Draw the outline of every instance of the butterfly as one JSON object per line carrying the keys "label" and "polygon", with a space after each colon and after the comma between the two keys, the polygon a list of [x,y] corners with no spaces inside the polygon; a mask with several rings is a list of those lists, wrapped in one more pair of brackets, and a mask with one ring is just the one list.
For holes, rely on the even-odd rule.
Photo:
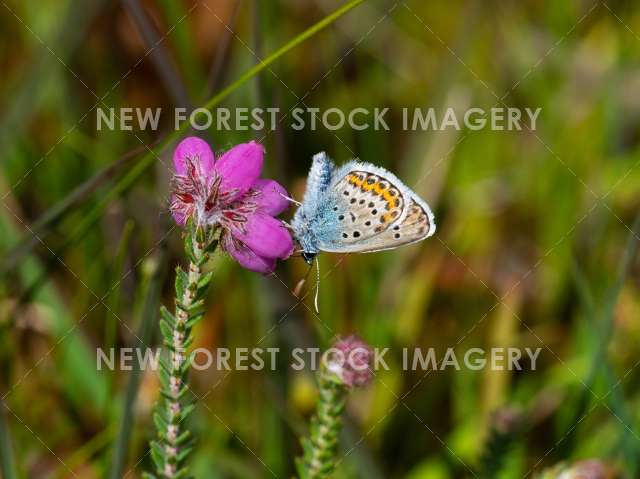
{"label": "butterfly", "polygon": [[291,226],[295,237],[301,248],[301,255],[310,266],[320,251],[343,253],[365,253],[392,249],[424,240],[435,233],[436,228],[434,216],[428,204],[390,172],[374,165],[353,160],[337,168],[325,152],[314,155],[307,182],[305,195],[292,220]]}

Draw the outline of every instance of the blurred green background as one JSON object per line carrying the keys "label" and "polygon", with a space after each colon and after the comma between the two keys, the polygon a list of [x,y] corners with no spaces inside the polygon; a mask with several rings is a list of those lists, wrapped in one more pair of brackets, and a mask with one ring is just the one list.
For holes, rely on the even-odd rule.
{"label": "blurred green background", "polygon": [[[278,107],[283,114],[295,107],[388,108],[389,130],[292,130],[286,117],[276,131],[200,131],[218,152],[249,139],[262,140],[267,150],[266,172],[300,199],[312,154],[324,150],[339,163],[355,156],[393,170],[433,206],[439,229],[434,237],[418,245],[371,255],[321,255],[320,316],[314,314],[312,285],[305,286],[302,304],[291,292],[307,269],[301,258],[291,258],[268,279],[246,272],[223,256],[216,258],[207,316],[195,332],[195,347],[280,347],[282,362],[277,371],[194,371],[192,389],[201,398],[190,425],[200,439],[192,461],[197,478],[289,478],[315,398],[314,375],[289,369],[286,352],[295,347],[327,347],[336,335],[357,333],[377,348],[389,347],[390,371],[378,371],[373,384],[350,398],[337,478],[442,479],[464,477],[528,478],[559,462],[597,457],[630,477],[640,477],[640,359],[640,263],[637,256],[640,162],[640,8],[632,1],[473,1],[367,0],[242,83],[235,84],[219,107]],[[158,304],[171,304],[174,265],[182,261],[180,234],[167,215],[171,141],[162,149],[156,145],[172,132],[172,107],[200,107],[272,53],[346,3],[331,0],[227,1],[218,0],[34,1],[1,0],[0,213],[0,392],[5,409],[0,421],[0,452],[6,470],[10,442],[18,478],[137,477],[150,463],[147,444],[154,431],[150,413],[159,388],[154,373],[96,370],[96,349],[157,344]],[[542,108],[535,131],[402,131],[401,108],[489,108],[502,106]],[[542,347],[536,371],[401,371],[402,347],[465,350],[469,347]],[[164,107],[160,131],[96,131],[96,107]],[[500,472],[482,475],[492,429],[509,428]]]}

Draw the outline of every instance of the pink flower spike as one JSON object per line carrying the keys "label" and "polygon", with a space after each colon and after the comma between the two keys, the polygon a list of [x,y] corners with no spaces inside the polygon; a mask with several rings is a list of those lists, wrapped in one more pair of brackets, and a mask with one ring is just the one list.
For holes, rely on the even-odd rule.
{"label": "pink flower spike", "polygon": [[371,381],[373,374],[372,370],[373,352],[369,346],[356,336],[352,335],[337,342],[329,349],[325,355],[325,366],[328,371],[334,374],[343,385],[348,388],[361,387],[366,385]]}
{"label": "pink flower spike", "polygon": [[199,162],[201,170],[208,177],[213,170],[215,159],[212,151],[208,144],[203,140],[197,137],[187,137],[179,143],[174,152],[173,159],[175,169],[177,174],[182,175],[186,175],[187,171],[186,162],[187,157],[195,159]]}
{"label": "pink flower spike", "polygon": [[255,200],[260,210],[275,217],[287,209],[289,205],[289,201],[284,197],[289,195],[286,190],[280,184],[273,180],[267,179],[259,179],[253,184],[252,189],[258,191],[260,194]]}
{"label": "pink flower spike", "polygon": [[235,238],[241,241],[255,254],[262,257],[286,259],[292,254],[294,246],[292,238],[290,234],[280,221],[266,214],[260,212],[256,212],[248,217],[242,228],[235,229],[231,232]]}
{"label": "pink flower spike", "polygon": [[245,194],[259,177],[263,166],[264,151],[264,147],[254,141],[237,145],[223,154],[215,164],[215,169],[222,178],[221,190],[227,192],[231,191],[234,193],[225,199],[227,202],[231,202]]}
{"label": "pink flower spike", "polygon": [[243,244],[234,240],[227,234],[224,245],[225,249],[241,266],[249,270],[265,274],[269,274],[274,271],[276,264],[276,258],[266,258],[257,255]]}

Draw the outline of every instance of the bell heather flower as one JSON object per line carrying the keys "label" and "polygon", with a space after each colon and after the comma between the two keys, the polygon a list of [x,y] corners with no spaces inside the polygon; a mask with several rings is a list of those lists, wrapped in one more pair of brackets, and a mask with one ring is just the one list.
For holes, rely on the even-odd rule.
{"label": "bell heather flower", "polygon": [[597,459],[590,459],[577,462],[570,466],[562,463],[543,472],[538,478],[541,479],[615,479],[621,477],[619,472]]}
{"label": "bell heather flower", "polygon": [[280,220],[274,218],[288,207],[287,192],[282,186],[273,180],[259,178],[263,164],[264,148],[254,141],[236,145],[216,160],[210,146],[203,140],[196,137],[187,137],[176,147],[173,159],[175,170],[171,208],[174,218],[179,225],[185,225],[190,218],[197,225],[218,227],[222,230],[220,244],[241,266],[253,271],[269,273],[274,270],[277,259],[287,259],[293,251],[293,239]]}
{"label": "bell heather flower", "polygon": [[373,353],[370,347],[356,336],[353,335],[337,341],[328,352],[325,362],[325,366],[328,371],[336,375],[342,384],[348,388],[361,387],[367,385],[372,378],[371,363],[373,357]]}
{"label": "bell heather flower", "polygon": [[297,459],[296,464],[300,479],[327,479],[336,467],[340,432],[342,428],[342,416],[349,391],[357,386],[364,386],[370,382],[372,375],[371,371],[373,355],[371,348],[365,343],[355,336],[350,336],[337,342],[323,356],[319,377],[319,394],[316,412],[311,421],[310,436],[301,440],[304,452],[303,457]]}

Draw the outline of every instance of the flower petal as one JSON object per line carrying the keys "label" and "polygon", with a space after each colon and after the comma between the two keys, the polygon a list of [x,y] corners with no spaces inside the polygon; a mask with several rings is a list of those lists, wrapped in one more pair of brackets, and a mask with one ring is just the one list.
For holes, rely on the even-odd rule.
{"label": "flower petal", "polygon": [[288,196],[288,194],[284,187],[275,181],[268,179],[257,179],[251,188],[262,193],[255,199],[261,211],[273,216],[278,215],[288,208],[290,202],[283,196]]}
{"label": "flower petal", "polygon": [[226,250],[241,266],[249,270],[265,274],[268,274],[274,271],[276,264],[276,258],[267,258],[256,255],[253,251],[246,247],[242,243],[235,241],[230,241],[226,243]]}
{"label": "flower petal", "polygon": [[174,219],[179,226],[183,226],[186,224],[187,212],[185,207],[183,203],[178,200],[174,194],[172,198],[171,211]]}
{"label": "flower petal", "polygon": [[262,170],[264,153],[264,147],[256,142],[253,141],[237,145],[223,154],[215,164],[215,170],[221,175],[222,179],[221,190],[227,192],[233,190],[233,194],[226,199],[227,203],[232,201],[245,194],[258,178]]}
{"label": "flower petal", "polygon": [[180,175],[186,175],[187,171],[186,164],[186,158],[195,158],[199,159],[200,166],[203,173],[208,176],[213,170],[215,161],[213,153],[207,142],[197,137],[187,137],[179,143],[174,152],[173,159],[176,173]]}
{"label": "flower petal", "polygon": [[289,232],[280,221],[260,211],[249,216],[244,224],[243,232],[235,228],[232,233],[234,237],[241,241],[251,250],[257,255],[262,257],[286,259],[290,256],[293,250],[293,241]]}

